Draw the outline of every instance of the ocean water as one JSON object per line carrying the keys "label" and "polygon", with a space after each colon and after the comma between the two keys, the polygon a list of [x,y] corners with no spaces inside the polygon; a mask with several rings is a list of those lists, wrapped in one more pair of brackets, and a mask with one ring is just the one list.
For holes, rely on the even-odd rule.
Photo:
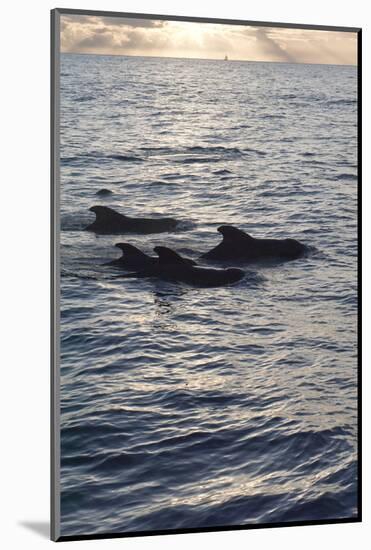
{"label": "ocean water", "polygon": [[[61,533],[67,535],[193,528],[355,517],[357,513],[357,376],[356,341],[357,299],[357,224],[356,67],[63,54],[61,66]],[[166,245],[195,259],[221,241],[217,226],[230,223],[257,237],[296,238],[310,247],[310,254],[292,262],[248,265],[245,280],[230,286],[207,289],[148,279],[121,279],[116,269],[102,264],[120,255],[113,244],[127,241],[150,253],[155,245]],[[148,235],[98,236],[83,229],[95,218],[88,208],[101,203],[130,216],[173,216],[181,222],[176,232]],[[105,187],[114,193],[103,199],[95,193]]]}

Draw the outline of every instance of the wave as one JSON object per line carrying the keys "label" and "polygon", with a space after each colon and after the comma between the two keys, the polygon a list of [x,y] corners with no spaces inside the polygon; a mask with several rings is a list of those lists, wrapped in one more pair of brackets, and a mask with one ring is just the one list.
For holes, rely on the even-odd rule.
{"label": "wave", "polygon": [[165,160],[169,160],[175,163],[189,164],[196,163],[217,162],[222,160],[226,160],[240,158],[248,154],[255,154],[261,156],[265,156],[267,152],[252,148],[245,148],[217,146],[192,146],[190,147],[177,148],[167,147],[139,147],[138,150],[143,154],[139,155],[135,152],[115,153],[110,153],[93,151],[74,156],[61,157],[61,165],[80,165],[85,164],[90,160],[96,160],[106,162],[113,160],[136,163],[154,159]]}
{"label": "wave", "polygon": [[74,101],[79,102],[85,102],[92,101],[96,99],[98,99],[94,96],[89,95],[85,96],[82,96],[75,99]]}
{"label": "wave", "polygon": [[279,96],[278,95],[278,99],[285,99],[283,100],[290,99],[296,99],[299,97],[295,94],[294,94],[288,93],[290,94],[283,94]]}
{"label": "wave", "polygon": [[342,174],[335,175],[332,179],[336,181],[339,180],[357,180],[358,178],[358,176],[354,174],[346,173],[340,173]]}
{"label": "wave", "polygon": [[[275,521],[284,522],[309,521],[318,519],[325,520],[327,519],[356,518],[358,513],[357,508],[357,492],[352,486],[342,490],[323,492],[317,495],[309,496],[305,502],[296,499],[285,509],[280,511],[276,510],[276,517]],[[356,475],[352,481],[356,481]],[[273,516],[270,513],[270,518]]]}
{"label": "wave", "polygon": [[266,156],[267,153],[263,151],[251,148],[246,148],[242,150],[248,153],[254,153],[260,156]]}
{"label": "wave", "polygon": [[233,174],[233,172],[227,169],[220,169],[222,170],[217,170],[213,172],[213,174],[218,175],[226,175]]}
{"label": "wave", "polygon": [[175,148],[173,147],[155,147],[151,146],[147,147],[139,147],[138,150],[141,151],[150,156],[154,154],[160,154],[174,156],[172,155],[192,153],[201,154],[214,154],[237,155],[237,156],[241,155],[245,152],[261,152],[254,149],[248,148],[242,149],[238,147],[216,146],[208,146],[194,145],[196,146],[180,147]]}
{"label": "wave", "polygon": [[[65,426],[62,430],[62,468],[67,479],[69,472],[75,471],[83,480],[90,476],[100,479],[99,493],[101,497],[93,505],[92,514],[101,509],[103,500],[108,511],[112,509],[112,500],[119,500],[123,486],[131,479],[131,485],[127,486],[128,498],[136,497],[136,511],[131,517],[130,506],[125,509],[122,529],[153,529],[170,524],[175,528],[263,522],[292,521],[346,517],[356,513],[357,496],[354,486],[356,475],[356,462],[343,459],[347,446],[344,438],[347,432],[340,426],[315,432],[311,430],[285,435],[282,430],[290,431],[295,428],[295,422],[287,424],[282,417],[267,418],[259,427],[247,426],[238,428],[216,429],[213,423],[211,411],[241,406],[247,399],[243,393],[228,394],[220,391],[205,391],[196,396],[192,392],[183,390],[175,391],[159,391],[152,397],[153,409],[144,415],[143,422],[154,422],[153,437],[148,440],[135,437],[135,417],[140,412],[119,407],[116,411],[105,410],[102,419],[95,418],[95,424]],[[209,410],[211,415],[210,424],[184,433],[156,430],[155,412],[160,406],[180,411]],[[249,474],[251,489],[248,495],[244,494],[242,482],[239,492],[223,479],[223,471],[233,473],[235,481]],[[61,511],[65,517],[74,511],[74,492],[72,488],[65,492]],[[281,490],[272,492],[264,483],[265,478],[275,480],[281,485]],[[163,497],[158,501],[152,486],[154,482]],[[329,474],[319,476],[324,464],[328,464]],[[144,491],[137,492],[135,480],[140,480]],[[80,480],[79,489],[82,495],[88,486]],[[290,468],[290,476],[283,482],[283,470]],[[342,459],[336,466],[333,462],[334,454]],[[197,495],[197,506],[192,506],[194,493]],[[221,464],[223,468],[218,477],[214,477]],[[306,481],[299,494],[296,487]],[[120,428],[116,421],[121,418]],[[177,498],[171,498],[175,491]],[[201,480],[205,485],[200,489]]]}
{"label": "wave", "polygon": [[64,268],[62,268],[61,271],[61,277],[63,278],[67,277],[74,278],[92,280],[98,280],[103,279],[103,277],[99,277],[95,275],[85,273],[81,272],[74,272]]}
{"label": "wave", "polygon": [[242,151],[239,148],[235,147],[213,146],[193,146],[186,149],[193,152],[209,152],[213,153],[217,152],[221,153],[225,152],[229,154],[234,153],[239,155]]}
{"label": "wave", "polygon": [[332,106],[354,105],[357,104],[357,100],[349,99],[347,99],[343,98],[345,99],[328,100],[326,103],[327,105]]}
{"label": "wave", "polygon": [[282,119],[286,118],[285,115],[275,114],[264,114],[266,115],[262,115],[262,119]]}
{"label": "wave", "polygon": [[164,180],[156,180],[148,183],[149,186],[153,186],[157,187],[157,186],[161,187],[162,186],[166,186],[179,185],[179,182],[176,182],[170,179],[170,181]]}
{"label": "wave", "polygon": [[[234,64],[229,87],[216,87],[214,62],[150,59],[132,58],[89,56],[93,72],[103,77],[92,83],[91,72],[81,70],[88,57],[69,56],[63,68],[71,74],[63,93],[61,158],[61,381],[62,533],[69,534],[241,524],[353,516],[356,503],[356,269],[355,180],[356,166],[354,105],[337,102],[354,96],[355,70],[331,67],[334,78],[329,79],[327,66]],[[227,222],[252,232],[254,237],[294,237],[315,247],[305,258],[292,262],[240,265],[247,275],[237,286],[203,289],[149,279],[122,279],[122,272],[103,264],[119,256],[114,243],[128,241],[152,256],[155,244],[165,244],[203,265],[216,266],[197,257],[221,242],[216,228]],[[107,205],[129,215],[170,211],[183,221],[177,231],[164,235],[97,236],[84,230],[95,216],[87,209],[101,200],[94,193],[104,187],[116,192]],[[141,72],[141,90],[121,78],[127,68]],[[172,75],[179,64],[189,76],[181,93]],[[164,107],[170,86],[174,103],[169,107],[187,111],[182,119]],[[247,91],[238,86],[251,70],[256,87]],[[276,81],[274,96],[264,93],[267,73]],[[201,86],[202,94],[195,111],[188,106]],[[73,102],[87,96],[107,97],[107,101]],[[155,97],[153,80],[145,82],[149,73],[163,86]],[[261,118],[261,114],[284,115],[288,118]],[[215,108],[215,97],[221,101],[221,118]],[[205,68],[202,80],[196,78],[204,62]],[[273,106],[279,95],[282,112]],[[143,90],[150,99],[145,101],[139,96]],[[84,111],[84,117],[76,117],[76,109]],[[201,110],[209,116],[196,115]]]}
{"label": "wave", "polygon": [[97,152],[90,152],[88,153],[83,153],[77,156],[61,157],[60,161],[62,166],[65,165],[67,166],[72,165],[86,165],[89,160],[99,161],[101,163],[102,161],[107,163],[112,160],[116,160],[124,162],[143,162],[144,159],[134,154],[125,154],[113,153],[109,154]]}
{"label": "wave", "polygon": [[142,162],[144,159],[140,157],[133,155],[127,154],[129,155],[119,154],[113,154],[109,155],[105,155],[105,158],[123,161],[130,162]]}

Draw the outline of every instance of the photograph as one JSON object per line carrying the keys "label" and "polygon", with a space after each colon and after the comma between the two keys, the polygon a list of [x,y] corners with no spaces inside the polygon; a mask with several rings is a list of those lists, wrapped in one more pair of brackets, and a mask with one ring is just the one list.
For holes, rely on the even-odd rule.
{"label": "photograph", "polygon": [[359,250],[359,29],[173,17],[66,10],[52,10],[53,116],[55,271],[53,396],[53,498],[54,538],[60,540],[105,536],[109,537],[360,521],[359,455],[358,272]]}

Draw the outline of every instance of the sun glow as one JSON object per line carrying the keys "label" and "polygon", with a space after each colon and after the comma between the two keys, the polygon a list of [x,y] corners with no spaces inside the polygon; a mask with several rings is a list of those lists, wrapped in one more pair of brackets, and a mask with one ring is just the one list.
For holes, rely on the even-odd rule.
{"label": "sun glow", "polygon": [[66,15],[61,18],[61,51],[68,53],[88,53],[97,54],[221,59],[228,55],[229,60],[267,61],[297,63],[357,64],[357,34],[353,32],[326,31],[233,25],[140,19],[88,16],[78,16]]}

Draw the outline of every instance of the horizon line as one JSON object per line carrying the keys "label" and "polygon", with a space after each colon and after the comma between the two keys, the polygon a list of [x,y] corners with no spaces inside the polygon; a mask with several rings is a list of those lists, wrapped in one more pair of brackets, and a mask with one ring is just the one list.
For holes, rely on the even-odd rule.
{"label": "horizon line", "polygon": [[167,56],[142,55],[107,53],[79,52],[68,52],[60,50],[60,54],[67,55],[90,55],[114,57],[153,58],[158,59],[169,59],[192,60],[210,61],[237,62],[255,63],[284,64],[307,65],[322,65],[329,66],[352,67],[358,67],[358,63],[354,64],[350,63],[332,63],[310,62],[284,61],[277,61],[237,59],[230,59],[226,60],[222,57],[218,58],[209,58],[189,57]]}

